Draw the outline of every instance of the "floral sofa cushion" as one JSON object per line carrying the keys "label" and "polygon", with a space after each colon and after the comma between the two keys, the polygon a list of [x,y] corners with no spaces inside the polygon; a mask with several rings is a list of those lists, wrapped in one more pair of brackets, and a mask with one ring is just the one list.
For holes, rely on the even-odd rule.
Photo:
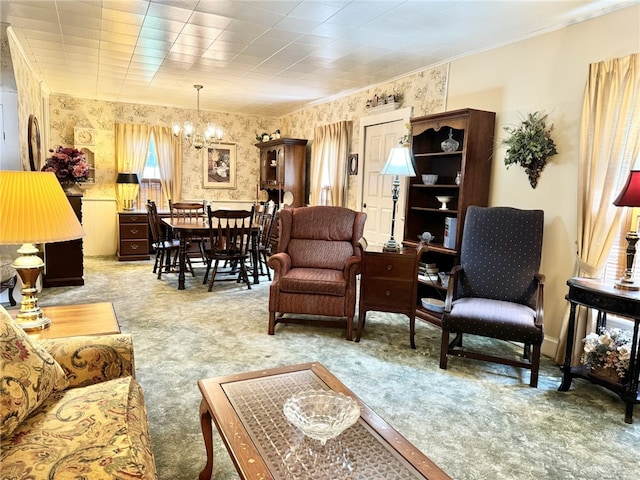
{"label": "floral sofa cushion", "polygon": [[10,435],[21,422],[26,418],[42,403],[47,399],[52,392],[62,390],[69,385],[65,373],[61,367],[44,348],[36,342],[31,340],[4,309],[0,307],[0,438],[4,438]]}
{"label": "floral sofa cushion", "polygon": [[4,478],[81,478],[94,480],[132,478],[143,480],[157,478],[147,427],[147,418],[141,387],[131,376],[51,394],[33,414],[17,427],[10,438],[2,442],[0,461]]}
{"label": "floral sofa cushion", "polygon": [[69,382],[69,387],[80,387],[118,378],[129,376],[135,377],[135,370],[132,337],[126,334],[118,335],[80,336],[55,339],[41,339],[40,343],[53,357],[63,369]]}

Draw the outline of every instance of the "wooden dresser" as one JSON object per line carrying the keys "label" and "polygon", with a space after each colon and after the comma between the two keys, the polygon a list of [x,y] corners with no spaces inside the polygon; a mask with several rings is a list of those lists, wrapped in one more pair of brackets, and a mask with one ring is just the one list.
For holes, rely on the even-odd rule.
{"label": "wooden dresser", "polygon": [[[79,239],[45,244],[44,249],[44,258],[45,266],[43,278],[43,287],[76,286],[84,285],[83,270],[83,238]],[[82,223],[82,194],[67,194],[67,197],[80,223]]]}
{"label": "wooden dresser", "polygon": [[119,233],[117,257],[119,261],[124,261],[147,260],[150,258],[149,251],[149,229],[147,216],[146,212],[136,211],[123,211],[118,213]]}

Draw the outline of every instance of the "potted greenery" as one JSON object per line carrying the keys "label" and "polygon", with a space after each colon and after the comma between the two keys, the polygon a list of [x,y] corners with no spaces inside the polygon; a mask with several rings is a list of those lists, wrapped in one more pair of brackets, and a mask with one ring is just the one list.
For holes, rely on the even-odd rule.
{"label": "potted greenery", "polygon": [[550,135],[554,125],[546,127],[547,114],[543,115],[538,112],[530,113],[519,125],[503,127],[509,136],[500,143],[508,148],[504,160],[507,169],[514,164],[518,164],[524,168],[529,178],[530,185],[535,189],[540,175],[546,164],[548,158],[558,153],[554,142]]}

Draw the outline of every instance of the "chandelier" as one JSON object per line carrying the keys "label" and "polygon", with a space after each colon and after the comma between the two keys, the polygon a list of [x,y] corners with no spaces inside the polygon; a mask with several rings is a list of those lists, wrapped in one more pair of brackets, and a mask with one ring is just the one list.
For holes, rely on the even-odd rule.
{"label": "chandelier", "polygon": [[[198,150],[208,147],[216,141],[219,142],[223,139],[223,127],[211,123],[207,123],[206,127],[203,131],[199,129],[199,124],[193,125],[190,121],[185,121],[182,127],[177,123],[173,122],[173,132],[174,136],[179,137],[182,130],[183,138],[192,146]],[[200,110],[199,105],[200,91],[203,87],[203,85],[192,85],[197,91],[197,119],[199,122],[200,116]]]}

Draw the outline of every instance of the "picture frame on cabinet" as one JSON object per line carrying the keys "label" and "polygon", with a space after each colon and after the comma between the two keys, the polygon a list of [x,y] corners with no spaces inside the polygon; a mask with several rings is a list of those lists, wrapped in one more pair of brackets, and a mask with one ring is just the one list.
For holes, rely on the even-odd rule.
{"label": "picture frame on cabinet", "polygon": [[203,149],[203,188],[232,189],[236,189],[236,167],[237,163],[236,154],[236,144],[225,144],[221,143],[214,146]]}

